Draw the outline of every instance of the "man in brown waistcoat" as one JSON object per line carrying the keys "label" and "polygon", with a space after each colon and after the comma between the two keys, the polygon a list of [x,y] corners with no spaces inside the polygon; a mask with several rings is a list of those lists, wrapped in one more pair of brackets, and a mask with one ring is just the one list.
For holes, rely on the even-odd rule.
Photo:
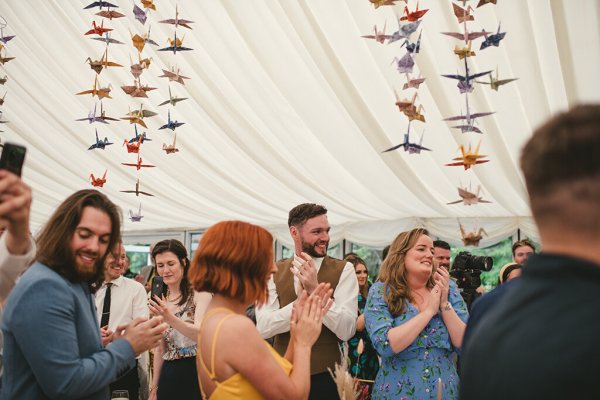
{"label": "man in brown waistcoat", "polygon": [[294,257],[277,261],[278,271],[269,282],[269,299],[264,306],[256,310],[257,328],[265,339],[273,337],[275,349],[281,354],[285,353],[290,337],[290,320],[293,304],[302,288],[310,294],[320,282],[329,282],[333,291],[333,304],[323,319],[324,326],[319,338],[313,347],[311,358],[311,387],[309,399],[334,399],[338,397],[336,387],[326,368],[333,369],[336,362],[340,362],[339,342],[348,340],[355,334],[355,323],[358,315],[357,310],[358,282],[352,264],[327,256],[330,227],[326,215],[327,211],[325,207],[315,204],[305,203],[294,207],[289,213],[288,224],[294,244]]}

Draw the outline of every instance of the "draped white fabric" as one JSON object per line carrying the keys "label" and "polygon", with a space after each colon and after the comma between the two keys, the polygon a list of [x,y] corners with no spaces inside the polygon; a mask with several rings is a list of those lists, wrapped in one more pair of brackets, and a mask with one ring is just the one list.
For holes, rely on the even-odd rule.
{"label": "draped white fabric", "polygon": [[[95,74],[83,60],[100,58],[104,51],[104,43],[82,36],[98,18],[83,8],[87,1],[37,1],[5,0],[0,3],[0,14],[9,22],[3,33],[18,36],[6,44],[6,55],[17,58],[3,66],[9,80],[2,89],[8,92],[3,109],[4,129],[2,140],[26,144],[29,149],[23,178],[34,188],[32,227],[35,231],[66,196],[78,189],[91,187],[88,177],[108,171],[106,184],[102,190],[126,212],[142,205],[143,222],[135,223],[124,217],[124,231],[131,233],[164,229],[200,229],[224,219],[240,219],[267,226],[282,243],[290,243],[286,222],[288,209],[301,202],[318,202],[328,207],[333,241],[344,239],[381,248],[399,232],[419,224],[456,245],[460,242],[458,218],[468,231],[482,226],[488,234],[480,245],[489,245],[521,229],[525,235],[538,239],[518,162],[521,148],[533,130],[548,117],[579,102],[600,101],[600,4],[597,0],[559,1],[544,0],[504,1],[478,8],[469,29],[508,32],[500,46],[479,51],[479,39],[472,44],[477,55],[468,59],[471,73],[498,68],[500,78],[520,78],[495,92],[480,84],[469,97],[471,112],[496,111],[493,115],[477,121],[484,134],[461,133],[441,119],[465,112],[464,96],[459,94],[455,81],[439,76],[464,72],[463,62],[451,51],[460,41],[439,34],[443,31],[463,31],[452,13],[451,1],[420,1],[419,7],[430,9],[422,21],[421,51],[416,57],[415,75],[420,72],[427,80],[419,90],[418,103],[423,103],[426,123],[412,122],[413,141],[424,132],[423,145],[434,150],[420,154],[381,151],[401,142],[409,122],[396,108],[393,88],[404,98],[412,95],[412,90],[400,91],[405,79],[390,62],[405,53],[399,42],[382,45],[359,37],[386,23],[390,34],[405,4],[374,9],[368,0],[179,0],[155,0],[157,9],[149,14],[145,27],[133,19],[131,1],[113,0],[127,17],[104,22],[114,30],[110,36],[127,44],[109,46],[109,59],[125,66],[102,71],[99,82],[112,85],[112,98],[102,101],[108,116],[121,117],[141,104],[160,115],[146,119],[150,141],[142,144],[143,162],[157,166],[139,171],[120,164],[136,160],[122,145],[123,139],[133,137],[133,127],[126,120],[105,125],[74,121],[91,111],[98,99],[73,94],[91,88]],[[151,36],[162,48],[173,35],[174,27],[157,22],[174,16],[177,2],[181,18],[193,20],[193,31],[179,27],[176,32],[193,51],[171,54],[146,44],[141,57],[152,57],[151,67],[141,75],[141,83],[157,88],[145,99],[132,99],[119,86],[132,84],[129,59],[138,60],[129,32],[143,34],[151,25]],[[481,139],[481,151],[492,161],[469,170],[444,166],[458,155],[458,144],[476,144]],[[470,206],[445,204],[457,199],[457,185],[483,185],[483,197],[493,203]],[[186,123],[176,130],[179,153],[167,155],[160,148],[173,140],[172,132],[157,129],[167,122],[168,107],[172,118]],[[189,79],[183,86],[158,77],[165,68],[177,64]],[[105,150],[86,150],[94,142],[94,129],[114,143]],[[174,106],[157,106],[169,96],[169,86],[175,95],[190,98]],[[133,189],[139,177],[140,189],[156,195],[139,198],[119,191]],[[417,1],[409,0],[409,9],[414,9]]]}

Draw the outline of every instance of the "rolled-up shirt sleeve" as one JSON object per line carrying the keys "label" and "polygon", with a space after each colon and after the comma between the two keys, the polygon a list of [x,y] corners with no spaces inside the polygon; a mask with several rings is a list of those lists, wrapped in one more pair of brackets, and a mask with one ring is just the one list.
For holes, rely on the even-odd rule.
{"label": "rolled-up shirt sleeve", "polygon": [[357,280],[353,265],[347,262],[342,272],[337,286],[333,294],[334,301],[331,307],[323,319],[323,324],[334,333],[341,341],[346,341],[354,336],[356,328],[356,319],[358,315],[358,293],[359,289]]}
{"label": "rolled-up shirt sleeve", "polygon": [[272,276],[268,283],[268,298],[265,304],[255,309],[256,313],[257,329],[263,338],[267,339],[290,330],[290,322],[293,304],[291,303],[281,309],[280,306],[276,288],[273,278]]}

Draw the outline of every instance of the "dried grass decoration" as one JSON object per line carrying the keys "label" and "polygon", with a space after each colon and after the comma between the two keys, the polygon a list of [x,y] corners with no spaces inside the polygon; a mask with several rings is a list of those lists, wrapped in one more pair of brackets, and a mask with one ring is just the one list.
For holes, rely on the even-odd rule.
{"label": "dried grass decoration", "polygon": [[357,383],[348,371],[348,345],[344,342],[340,349],[341,357],[341,364],[336,363],[333,372],[329,367],[328,369],[336,385],[340,400],[356,400],[360,394],[357,388]]}

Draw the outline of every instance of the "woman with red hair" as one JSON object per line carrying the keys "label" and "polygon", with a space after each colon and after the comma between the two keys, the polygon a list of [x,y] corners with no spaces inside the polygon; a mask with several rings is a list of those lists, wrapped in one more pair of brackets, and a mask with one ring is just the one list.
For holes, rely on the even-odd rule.
{"label": "woman with red hair", "polygon": [[323,315],[329,310],[331,291],[328,284],[322,284],[309,296],[303,290],[294,305],[291,320],[291,339],[285,357],[281,357],[261,336],[250,319],[246,317],[245,310],[249,304],[263,304],[267,297],[267,283],[271,275],[277,271],[273,258],[273,239],[270,233],[261,227],[240,221],[224,221],[216,224],[206,231],[193,258],[190,273],[190,280],[195,290],[211,292],[215,295],[209,304],[201,324],[198,340],[197,369],[203,396],[212,400],[225,399],[303,399],[307,398],[310,387],[310,355],[312,346],[320,334]]}

